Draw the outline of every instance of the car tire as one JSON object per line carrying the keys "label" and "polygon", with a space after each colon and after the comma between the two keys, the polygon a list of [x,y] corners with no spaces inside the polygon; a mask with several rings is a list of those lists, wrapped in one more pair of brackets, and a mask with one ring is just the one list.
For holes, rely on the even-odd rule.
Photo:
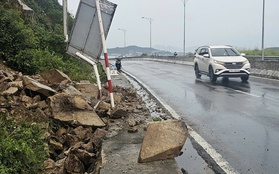
{"label": "car tire", "polygon": [[201,76],[199,69],[198,64],[195,64],[195,75],[198,80],[199,78],[200,80]]}
{"label": "car tire", "polygon": [[214,83],[215,81],[216,83],[217,77],[216,75],[214,75],[213,69],[210,65],[209,70],[209,74],[210,82]]}
{"label": "car tire", "polygon": [[245,76],[241,77],[242,82],[247,82],[249,78],[249,76]]}

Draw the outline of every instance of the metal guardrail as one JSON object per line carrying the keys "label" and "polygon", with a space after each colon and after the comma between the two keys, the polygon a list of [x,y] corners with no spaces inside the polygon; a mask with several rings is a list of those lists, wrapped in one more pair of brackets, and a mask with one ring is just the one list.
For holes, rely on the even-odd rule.
{"label": "metal guardrail", "polygon": [[[170,59],[179,60],[184,61],[182,60],[190,61],[194,59],[194,56],[186,56],[188,57],[179,56],[173,57],[175,56],[154,56],[144,57],[138,56],[140,57],[124,57],[120,59],[138,58],[143,58],[141,59],[148,58],[153,58],[166,59]],[[264,56],[265,60],[274,60],[279,61],[279,56]],[[249,59],[261,60],[263,58],[260,56],[253,56],[245,55],[247,56],[243,56]],[[112,58],[110,59],[114,59],[116,58]]]}
{"label": "metal guardrail", "polygon": [[[266,56],[265,55],[264,60],[279,60],[279,56]],[[245,57],[249,59],[262,59],[262,57],[260,56],[252,56],[246,55]]]}

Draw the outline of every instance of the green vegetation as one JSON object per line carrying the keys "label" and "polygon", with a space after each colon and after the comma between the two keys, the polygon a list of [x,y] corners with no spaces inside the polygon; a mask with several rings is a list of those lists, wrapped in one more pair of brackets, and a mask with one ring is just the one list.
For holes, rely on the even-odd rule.
{"label": "green vegetation", "polygon": [[[63,33],[62,9],[57,0],[24,0],[23,2],[27,4],[33,11],[33,13],[24,11],[16,6],[18,0],[4,0],[0,5],[0,60],[6,61],[6,64],[13,69],[21,72],[24,74],[31,75],[39,73],[46,70],[55,69],[59,69],[68,75],[71,79],[76,81],[83,80],[88,80],[92,82],[96,82],[93,68],[87,63],[72,57],[65,53],[66,44],[64,41],[65,39]],[[69,13],[68,17],[69,21],[69,30],[73,23],[73,18]],[[102,70],[99,75],[104,76],[104,72]]]}
{"label": "green vegetation", "polygon": [[43,171],[43,167],[42,165],[47,156],[47,152],[45,151],[44,136],[43,132],[39,124],[31,124],[22,120],[20,121],[15,121],[14,119],[0,115],[0,174],[19,174],[17,173],[26,174],[35,174],[39,173]]}
{"label": "green vegetation", "polygon": [[155,122],[161,121],[161,118],[157,117],[152,117],[152,120]]}
{"label": "green vegetation", "polygon": [[[57,0],[21,0],[34,11],[25,11],[20,8],[17,0],[1,0],[0,5],[0,61],[5,63],[11,68],[27,75],[31,75],[39,73],[46,70],[54,69],[58,69],[67,74],[73,81],[88,80],[95,83],[96,81],[93,69],[88,63],[72,57],[65,53],[66,44],[64,41],[62,19],[62,9]],[[20,116],[24,120],[18,120],[17,116],[11,119],[8,115],[0,114],[0,174],[35,174],[43,172],[43,161],[46,159],[47,155],[44,137],[44,129],[41,128],[40,123],[35,123],[40,121],[25,113]],[[98,67],[102,81],[104,82],[106,77],[101,65],[99,62]],[[69,30],[73,23],[73,18],[69,13]],[[10,96],[5,99],[11,101]]]}
{"label": "green vegetation", "polygon": [[[265,56],[279,56],[279,47],[272,47],[274,48],[270,47],[272,48],[266,48],[265,51]],[[261,54],[261,50],[257,48],[256,48],[252,50],[240,50],[241,53],[245,53],[247,55],[256,56],[260,56]]]}

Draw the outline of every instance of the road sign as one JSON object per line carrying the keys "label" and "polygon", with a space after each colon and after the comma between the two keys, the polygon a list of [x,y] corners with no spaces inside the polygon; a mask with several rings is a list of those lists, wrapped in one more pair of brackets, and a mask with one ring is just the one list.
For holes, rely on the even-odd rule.
{"label": "road sign", "polygon": [[[102,52],[102,42],[100,34],[100,30],[95,0],[81,0],[77,11],[73,27],[69,39],[69,43],[67,47],[67,53],[75,57],[77,52],[81,53],[85,56],[94,61],[98,60]],[[107,36],[117,5],[106,0],[100,0],[100,4],[101,12],[103,23],[105,37]]]}

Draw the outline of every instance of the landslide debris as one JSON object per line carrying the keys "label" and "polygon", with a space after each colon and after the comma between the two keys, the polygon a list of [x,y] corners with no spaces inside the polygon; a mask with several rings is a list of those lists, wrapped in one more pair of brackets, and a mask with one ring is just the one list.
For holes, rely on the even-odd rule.
{"label": "landslide debris", "polygon": [[[133,89],[114,86],[114,95],[116,106],[113,110],[110,106],[110,100],[107,86],[103,84],[101,96],[96,84],[92,84],[86,81],[78,82],[74,82],[65,74],[58,70],[52,70],[44,72],[40,74],[29,76],[24,75],[20,72],[13,71],[0,62],[0,113],[15,119],[24,119],[29,121],[33,124],[39,121],[44,121],[45,139],[49,156],[44,163],[45,172],[50,174],[87,173],[98,173],[100,164],[100,159],[102,140],[106,137],[113,136],[124,127],[128,128],[128,132],[133,133],[137,132],[138,126],[145,127],[147,118],[150,118],[150,114],[143,101]],[[118,127],[117,132],[106,132],[111,125]]]}

